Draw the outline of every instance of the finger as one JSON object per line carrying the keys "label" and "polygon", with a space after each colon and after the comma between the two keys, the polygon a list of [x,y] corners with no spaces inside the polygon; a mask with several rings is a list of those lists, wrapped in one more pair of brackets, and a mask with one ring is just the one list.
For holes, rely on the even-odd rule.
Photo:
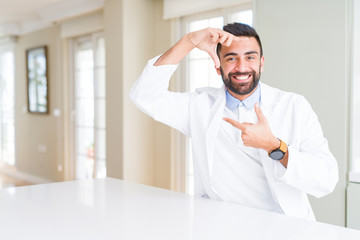
{"label": "finger", "polygon": [[213,30],[210,30],[210,33],[211,39],[213,43],[217,43],[218,42],[220,37],[219,33]]}
{"label": "finger", "polygon": [[263,114],[260,108],[258,103],[256,103],[255,106],[255,110],[258,120],[258,121],[263,122],[261,121],[266,121],[266,118]]}
{"label": "finger", "polygon": [[224,45],[224,42],[228,40],[229,36],[229,34],[222,34],[224,35],[220,36],[219,43],[223,45]]}
{"label": "finger", "polygon": [[243,127],[248,126],[252,126],[253,124],[248,122],[244,122],[242,123],[241,123]]}
{"label": "finger", "polygon": [[233,41],[236,37],[232,34],[228,33],[226,35],[225,33],[222,37],[222,40],[224,40],[220,43],[224,46],[228,46],[226,47],[230,46]]}
{"label": "finger", "polygon": [[245,126],[241,123],[232,119],[224,117],[223,120],[224,120],[229,123],[233,126],[241,130],[242,131],[246,130],[245,129]]}
{"label": "finger", "polygon": [[221,44],[228,47],[231,45],[231,44],[234,38],[233,35],[229,35],[226,40]]}
{"label": "finger", "polygon": [[215,64],[215,68],[219,68],[220,66],[220,61],[218,56],[215,51],[215,49],[211,50],[213,51],[208,52],[208,53],[214,62]]}
{"label": "finger", "polygon": [[217,36],[216,41],[216,42],[222,44],[223,46],[225,42],[230,38],[236,37],[234,35],[230,33],[223,30],[217,29],[209,29],[211,30],[211,34],[215,36]]}

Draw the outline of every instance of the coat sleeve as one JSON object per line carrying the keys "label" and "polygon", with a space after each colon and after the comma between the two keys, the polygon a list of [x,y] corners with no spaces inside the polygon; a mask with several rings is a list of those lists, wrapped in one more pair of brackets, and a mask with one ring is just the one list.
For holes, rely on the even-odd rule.
{"label": "coat sleeve", "polygon": [[189,93],[179,93],[168,91],[170,79],[177,67],[177,65],[173,65],[155,66],[153,65],[159,57],[152,58],[154,59],[149,60],[142,73],[133,86],[129,95],[133,103],[142,111],[154,119],[178,130],[189,137],[189,105],[191,94]]}
{"label": "coat sleeve", "polygon": [[338,166],[336,160],[329,149],[327,140],[324,138],[322,130],[316,115],[307,101],[302,97],[297,104],[294,114],[295,126],[298,144],[288,146],[289,156],[287,169],[281,173],[279,163],[275,168],[275,176],[279,176],[277,179],[304,192],[319,198],[328,194],[333,191],[338,181]]}

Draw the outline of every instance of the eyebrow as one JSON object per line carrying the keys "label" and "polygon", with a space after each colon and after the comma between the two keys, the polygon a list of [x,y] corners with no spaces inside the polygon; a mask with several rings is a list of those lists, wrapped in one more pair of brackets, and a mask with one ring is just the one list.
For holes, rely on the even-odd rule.
{"label": "eyebrow", "polygon": [[[239,54],[232,52],[228,52],[230,53],[226,53],[224,56],[224,58],[228,56],[236,56]],[[259,54],[257,51],[248,51],[250,52],[245,52],[244,55]]]}
{"label": "eyebrow", "polygon": [[228,56],[236,56],[239,54],[232,52],[228,53],[227,53],[223,56],[224,58]]}
{"label": "eyebrow", "polygon": [[246,52],[245,55],[258,54],[260,54],[256,51],[248,51],[250,52]]}

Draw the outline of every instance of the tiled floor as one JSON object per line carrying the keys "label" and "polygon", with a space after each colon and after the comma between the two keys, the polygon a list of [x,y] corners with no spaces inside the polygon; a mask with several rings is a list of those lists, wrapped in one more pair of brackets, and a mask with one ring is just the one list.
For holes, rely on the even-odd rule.
{"label": "tiled floor", "polygon": [[21,180],[16,179],[3,174],[0,174],[0,189],[5,188],[12,187],[23,186],[30,185],[32,184]]}

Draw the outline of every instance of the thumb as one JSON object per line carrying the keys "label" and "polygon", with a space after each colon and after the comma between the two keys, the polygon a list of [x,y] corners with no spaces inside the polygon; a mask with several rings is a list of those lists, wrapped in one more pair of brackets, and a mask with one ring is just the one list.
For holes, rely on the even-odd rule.
{"label": "thumb", "polygon": [[208,52],[208,53],[214,62],[215,64],[215,68],[219,68],[220,66],[220,61],[218,55],[216,53],[215,49],[212,49],[212,50]]}
{"label": "thumb", "polygon": [[256,103],[254,109],[255,107],[255,111],[259,122],[267,121],[266,120],[266,119],[261,110],[258,103]]}

